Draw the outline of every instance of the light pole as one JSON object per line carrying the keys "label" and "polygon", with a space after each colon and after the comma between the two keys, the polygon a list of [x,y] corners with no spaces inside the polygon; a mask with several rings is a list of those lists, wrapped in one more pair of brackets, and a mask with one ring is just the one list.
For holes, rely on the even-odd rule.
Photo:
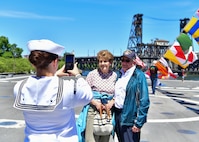
{"label": "light pole", "polygon": [[16,46],[14,45],[12,46],[13,60],[13,72],[15,75],[15,71],[16,61],[15,59],[16,55]]}

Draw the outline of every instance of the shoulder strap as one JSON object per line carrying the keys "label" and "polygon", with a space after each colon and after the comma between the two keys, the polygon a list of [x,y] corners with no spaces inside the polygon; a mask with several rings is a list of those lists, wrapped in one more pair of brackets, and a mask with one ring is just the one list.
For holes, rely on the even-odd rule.
{"label": "shoulder strap", "polygon": [[76,94],[76,89],[77,79],[74,79],[74,94]]}
{"label": "shoulder strap", "polygon": [[38,110],[43,111],[53,111],[60,102],[61,102],[63,93],[63,79],[61,78],[59,78],[58,91],[57,93],[56,104],[51,106],[35,105],[26,104],[22,104],[20,103],[21,97],[21,91],[24,85],[27,80],[28,79],[23,80],[20,85],[18,93],[15,100],[14,107],[21,110],[30,110],[34,111]]}

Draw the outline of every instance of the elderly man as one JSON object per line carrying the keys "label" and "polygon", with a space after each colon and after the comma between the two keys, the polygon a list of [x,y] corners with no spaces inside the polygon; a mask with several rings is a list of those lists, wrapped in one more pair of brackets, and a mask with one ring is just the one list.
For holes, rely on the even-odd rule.
{"label": "elderly man", "polygon": [[140,69],[136,68],[136,64],[135,62],[136,56],[135,52],[134,52],[130,50],[126,50],[123,54],[121,58],[121,66],[122,64],[121,74],[118,79],[115,85],[115,97],[114,95],[115,103],[115,120],[116,124],[115,129],[119,142],[139,142],[140,140],[140,131],[147,119],[147,115],[150,103],[149,99],[147,82],[145,76],[145,75]]}

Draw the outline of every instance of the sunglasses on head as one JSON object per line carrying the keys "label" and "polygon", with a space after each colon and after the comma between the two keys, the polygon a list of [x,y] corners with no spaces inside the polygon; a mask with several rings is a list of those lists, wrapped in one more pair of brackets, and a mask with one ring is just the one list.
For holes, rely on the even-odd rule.
{"label": "sunglasses on head", "polygon": [[127,62],[127,63],[131,61],[128,59],[121,59],[122,62]]}

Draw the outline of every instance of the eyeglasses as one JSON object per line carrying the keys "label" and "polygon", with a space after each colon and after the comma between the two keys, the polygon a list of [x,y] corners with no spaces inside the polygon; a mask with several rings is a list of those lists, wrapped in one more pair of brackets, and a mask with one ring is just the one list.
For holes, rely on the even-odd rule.
{"label": "eyeglasses", "polygon": [[129,59],[125,59],[127,60],[123,59],[120,61],[129,63],[131,61]]}

